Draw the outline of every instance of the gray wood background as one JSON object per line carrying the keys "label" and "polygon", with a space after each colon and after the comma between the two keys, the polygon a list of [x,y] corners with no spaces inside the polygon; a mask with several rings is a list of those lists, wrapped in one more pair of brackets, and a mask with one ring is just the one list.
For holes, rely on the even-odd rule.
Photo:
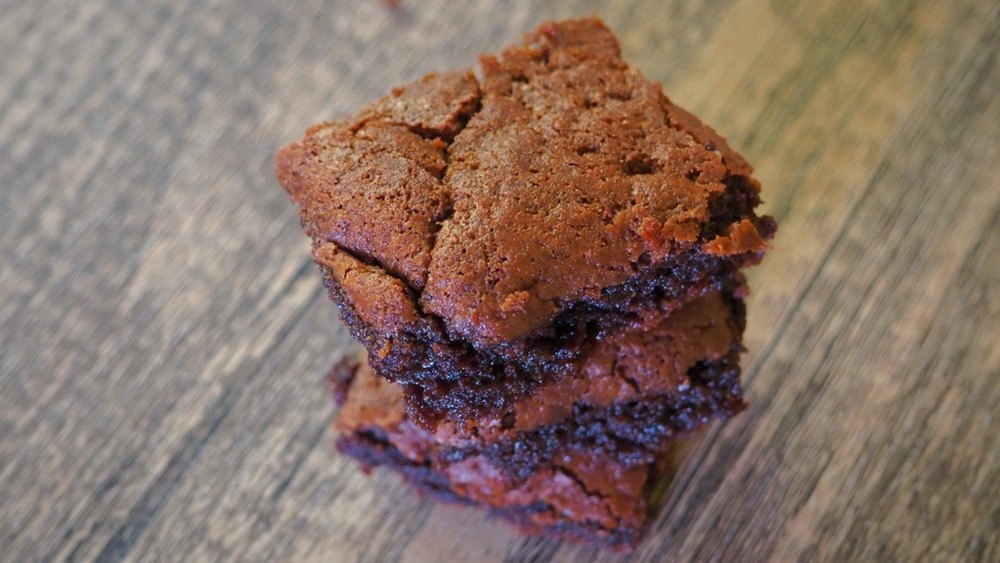
{"label": "gray wood background", "polygon": [[337,116],[428,70],[473,66],[477,52],[495,50],[547,18],[598,13],[619,33],[627,58],[720,131],[757,166],[769,210],[782,224],[772,252],[754,272],[745,367],[751,410],[683,445],[648,541],[632,557],[637,561],[1000,560],[1000,11],[997,1],[736,0],[556,3],[407,1],[396,11],[377,1],[224,1],[0,0],[0,560],[53,560],[594,561],[611,554],[547,540],[525,539],[474,510],[431,504],[385,473],[366,478],[332,450],[332,413],[320,374],[352,344],[322,289],[292,207],[272,177],[273,152],[318,119]]}

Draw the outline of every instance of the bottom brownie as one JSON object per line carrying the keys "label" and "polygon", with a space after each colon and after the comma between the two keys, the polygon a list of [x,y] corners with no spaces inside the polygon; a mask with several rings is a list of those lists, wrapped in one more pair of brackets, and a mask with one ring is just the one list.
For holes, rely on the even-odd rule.
{"label": "bottom brownie", "polygon": [[347,378],[343,372],[331,374],[336,396],[342,407],[335,424],[340,434],[337,444],[340,451],[357,459],[369,470],[377,466],[386,466],[400,473],[419,490],[448,501],[479,506],[511,522],[523,531],[603,545],[627,550],[640,540],[647,518],[646,494],[655,472],[652,462],[628,466],[596,449],[558,452],[525,475],[510,475],[485,456],[476,455],[450,460],[440,454],[441,448],[431,435],[406,419],[400,387],[374,376],[367,364],[359,364]]}

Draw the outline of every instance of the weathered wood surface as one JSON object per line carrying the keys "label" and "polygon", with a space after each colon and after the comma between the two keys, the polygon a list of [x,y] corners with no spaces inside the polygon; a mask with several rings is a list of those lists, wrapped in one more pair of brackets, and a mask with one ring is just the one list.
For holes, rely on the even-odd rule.
{"label": "weathered wood surface", "polygon": [[1,0],[0,13],[0,560],[244,560],[405,561],[597,560],[610,554],[551,541],[522,538],[473,510],[435,505],[414,495],[391,474],[366,478],[332,450],[331,411],[320,375],[351,343],[325,298],[291,205],[272,178],[272,153],[314,121],[342,113],[427,70],[471,66],[478,52],[496,49],[547,18],[599,12],[620,35],[626,56],[681,102],[719,129],[756,164],[770,210],[782,224],[773,251],[754,273],[745,367],[751,410],[684,446],[658,518],[635,560],[1000,560],[1000,36],[1000,4],[990,1],[809,2],[739,0],[557,3],[409,1],[396,11],[375,0],[364,2]]}

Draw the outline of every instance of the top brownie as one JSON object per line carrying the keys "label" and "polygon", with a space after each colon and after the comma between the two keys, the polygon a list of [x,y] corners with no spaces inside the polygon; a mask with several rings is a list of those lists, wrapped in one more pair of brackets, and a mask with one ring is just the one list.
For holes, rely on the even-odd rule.
{"label": "top brownie", "polygon": [[520,45],[481,59],[482,80],[469,72],[433,74],[399,89],[349,118],[320,124],[278,154],[277,171],[280,181],[300,207],[303,228],[314,241],[314,255],[351,329],[369,350],[373,367],[384,377],[424,387],[422,395],[441,399],[426,409],[441,411],[496,408],[559,369],[605,328],[621,322],[649,302],[683,302],[718,287],[741,267],[758,262],[775,227],[772,220],[754,215],[759,189],[748,164],[717,134],[666,98],[659,87],[622,61],[617,40],[598,19],[545,23]]}

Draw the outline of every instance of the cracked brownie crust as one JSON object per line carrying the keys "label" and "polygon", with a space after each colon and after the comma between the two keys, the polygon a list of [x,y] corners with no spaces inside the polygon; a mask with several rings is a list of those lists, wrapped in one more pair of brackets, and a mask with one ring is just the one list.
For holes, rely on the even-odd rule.
{"label": "cracked brownie crust", "polygon": [[314,241],[314,255],[351,331],[371,353],[370,361],[380,375],[407,385],[406,403],[413,421],[428,428],[446,416],[462,418],[500,412],[544,382],[565,377],[588,343],[601,333],[627,324],[649,306],[674,306],[731,283],[739,268],[758,262],[775,227],[772,219],[754,215],[759,189],[748,164],[714,132],[668,100],[659,87],[622,62],[617,41],[597,19],[546,24],[500,55],[481,57],[482,80],[467,72],[433,74],[403,87],[351,117],[318,125],[277,155],[277,177],[300,207],[303,228]]}
{"label": "cracked brownie crust", "polygon": [[398,279],[409,288],[420,292],[426,281],[436,232],[451,208],[451,194],[443,179],[447,164],[448,143],[479,105],[478,83],[470,72],[432,74],[393,93],[348,119],[327,122],[310,128],[302,140],[282,149],[277,156],[277,173],[279,180],[300,207],[302,227],[320,248],[329,245],[381,266],[385,274]]}

